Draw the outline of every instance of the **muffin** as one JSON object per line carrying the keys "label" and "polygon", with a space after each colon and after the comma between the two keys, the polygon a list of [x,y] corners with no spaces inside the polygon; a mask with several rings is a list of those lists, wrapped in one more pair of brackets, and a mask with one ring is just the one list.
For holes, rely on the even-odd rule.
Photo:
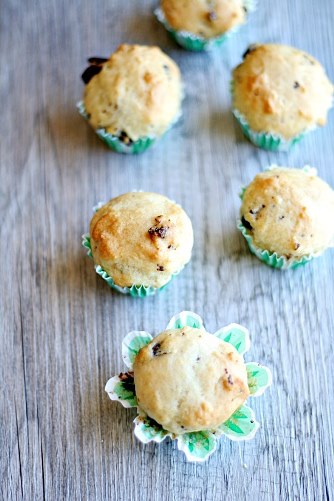
{"label": "muffin", "polygon": [[218,0],[214,2],[209,2],[205,0],[186,0],[181,2],[178,0],[161,0],[161,6],[155,12],[158,19],[165,27],[175,41],[187,50],[199,51],[209,49],[224,42],[238,27],[246,22],[247,18],[247,13],[254,8],[255,2],[248,0]]}
{"label": "muffin", "polygon": [[216,429],[224,422],[245,402],[249,395],[246,367],[241,356],[233,346],[208,333],[204,329],[185,328],[167,330],[159,335],[145,347],[141,349],[134,362],[134,381],[138,404],[145,413],[161,425],[166,430],[175,434],[211,429]]}
{"label": "muffin", "polygon": [[90,223],[89,248],[98,272],[110,285],[118,290],[136,295],[148,295],[165,286],[185,265],[190,260],[193,243],[193,233],[191,221],[183,209],[178,205],[164,196],[155,193],[135,192],[130,192],[114,198],[97,210]]}
{"label": "muffin", "polygon": [[274,151],[279,150],[285,150],[300,140],[304,134],[318,126],[325,126],[328,111],[332,105],[333,87],[320,63],[310,55],[293,47],[275,44],[256,44],[250,46],[243,56],[243,62],[233,70],[232,86],[233,112],[239,122],[246,137],[257,146]]}
{"label": "muffin", "polygon": [[167,437],[177,440],[178,448],[184,452],[190,461],[204,461],[215,451],[218,437],[224,435],[232,440],[249,440],[254,436],[259,427],[253,411],[244,403],[248,397],[261,395],[270,384],[272,379],[269,369],[257,363],[244,363],[243,355],[250,347],[248,330],[237,324],[231,324],[218,330],[215,334],[209,334],[205,329],[201,318],[193,312],[185,311],[173,317],[168,324],[166,330],[154,338],[147,331],[132,331],[124,338],[122,346],[122,357],[129,371],[113,377],[107,382],[106,389],[110,398],[119,402],[125,407],[136,407],[138,414],[134,421],[135,425],[134,433],[143,444],[151,441],[160,442]]}
{"label": "muffin", "polygon": [[274,267],[284,269],[296,267],[319,255],[334,244],[334,192],[331,187],[316,175],[316,170],[311,168],[297,169],[282,167],[275,167],[257,175],[247,187],[242,195],[241,218],[238,225],[247,241],[251,251],[264,262]]}
{"label": "muffin", "polygon": [[109,147],[119,152],[126,153],[137,153],[142,151],[163,135],[180,116],[183,90],[179,68],[174,61],[165,54],[157,47],[153,47],[134,45],[121,45],[109,59],[97,58],[88,59],[90,65],[82,75],[85,86],[83,101],[77,104],[79,111],[88,121],[93,128]]}

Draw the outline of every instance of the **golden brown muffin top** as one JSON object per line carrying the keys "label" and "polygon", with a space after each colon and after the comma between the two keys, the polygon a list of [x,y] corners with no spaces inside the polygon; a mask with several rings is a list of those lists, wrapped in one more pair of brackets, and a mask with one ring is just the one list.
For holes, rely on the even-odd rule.
{"label": "golden brown muffin top", "polygon": [[213,1],[209,0],[161,0],[161,7],[170,26],[176,30],[185,31],[207,38],[211,38],[222,34],[238,25],[244,23],[246,18],[246,10],[244,0],[217,0]]}
{"label": "golden brown muffin top", "polygon": [[117,135],[124,133],[133,141],[145,136],[152,137],[161,136],[179,116],[182,97],[182,88],[180,72],[175,62],[157,47],[152,47],[136,45],[121,45],[102,66],[101,71],[90,79],[85,88],[84,95],[84,104],[91,126],[96,129],[101,128],[112,134]]}
{"label": "golden brown muffin top", "polygon": [[134,362],[134,375],[136,394],[139,407],[168,431],[177,434],[208,429],[216,429],[224,422],[242,405],[249,395],[246,368],[242,357],[233,346],[208,333],[204,329],[185,328],[165,331],[152,340],[148,345],[141,349]]}
{"label": "golden brown muffin top", "polygon": [[267,44],[259,45],[255,44],[249,48],[244,57],[244,61],[233,70],[233,108],[242,114],[252,129],[256,132],[264,132],[277,134],[288,140],[317,125],[321,126],[326,123],[327,113],[332,104],[333,86],[327,77],[323,68],[318,61],[308,54],[295,48],[283,45],[273,44]]}
{"label": "golden brown muffin top", "polygon": [[311,171],[281,167],[277,167],[256,175],[254,179],[245,190],[241,208],[241,217],[244,218],[243,223],[252,237],[254,242],[260,249],[275,252],[280,256],[293,257],[301,257],[319,252],[334,244],[334,192],[331,187]]}
{"label": "golden brown muffin top", "polygon": [[92,218],[90,225],[91,246],[94,262],[102,267],[114,280],[116,284],[122,287],[129,287],[133,285],[143,285],[157,288],[161,287],[168,282],[173,274],[179,271],[190,260],[193,243],[193,233],[191,221],[183,209],[174,202],[163,196],[155,193],[139,192],[130,192],[113,199],[98,210]]}

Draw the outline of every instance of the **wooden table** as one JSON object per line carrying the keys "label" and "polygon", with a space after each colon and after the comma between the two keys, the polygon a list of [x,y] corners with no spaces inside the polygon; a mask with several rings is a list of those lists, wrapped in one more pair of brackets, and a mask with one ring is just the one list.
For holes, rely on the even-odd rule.
{"label": "wooden table", "polygon": [[[71,2],[59,0],[31,1],[7,0],[1,11],[1,182],[0,186],[2,259],[1,264],[2,289],[0,367],[2,386],[0,401],[0,498],[4,500],[188,500],[333,500],[334,479],[333,458],[334,373],[333,340],[334,250],[296,272],[279,272],[267,267],[251,256],[234,224],[238,213],[240,187],[271,163],[292,166],[315,165],[321,176],[334,187],[333,155],[334,113],[330,114],[328,126],[311,134],[290,154],[261,152],[244,139],[230,112],[229,75],[249,43],[256,41],[282,42],[300,47],[320,59],[334,81],[333,1],[262,0],[246,26],[220,50],[207,54],[190,54],[176,47],[151,15],[156,2],[111,0]],[[173,442],[143,446],[131,434],[134,413],[109,400],[103,389],[108,378],[124,369],[121,357],[121,339],[132,329],[145,329],[155,334],[164,329],[171,315],[188,308],[201,315],[209,332],[234,321],[249,327],[253,345],[246,359],[260,361],[272,368],[274,383],[262,398],[251,401],[261,427],[253,441],[238,444],[222,438],[217,452],[204,464],[189,464]],[[81,234],[87,231],[93,204],[133,189],[152,190],[166,195],[182,204],[192,218],[196,240],[192,262],[167,290],[152,298],[137,300],[113,293],[97,274],[81,246]],[[109,55],[121,41],[159,45],[179,63],[187,87],[183,118],[156,147],[139,156],[127,157],[110,152],[76,112],[75,105],[84,90],[80,77],[89,55]]]}

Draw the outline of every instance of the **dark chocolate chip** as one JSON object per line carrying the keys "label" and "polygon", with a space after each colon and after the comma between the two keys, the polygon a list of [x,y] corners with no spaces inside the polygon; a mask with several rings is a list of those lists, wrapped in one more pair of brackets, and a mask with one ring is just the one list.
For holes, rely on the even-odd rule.
{"label": "dark chocolate chip", "polygon": [[132,372],[128,372],[124,373],[120,373],[118,377],[122,383],[122,387],[126,390],[133,392],[134,390],[134,373]]}
{"label": "dark chocolate chip", "polygon": [[280,221],[281,220],[285,218],[285,216],[283,215],[281,216],[279,216]]}
{"label": "dark chocolate chip", "polygon": [[296,89],[300,87],[300,85],[298,81],[295,81],[294,83],[294,87],[293,85],[294,89]]}
{"label": "dark chocolate chip", "polygon": [[86,86],[90,81],[90,80],[102,70],[102,66],[92,65],[93,66],[89,66],[82,74],[81,77],[83,81],[85,84]]}
{"label": "dark chocolate chip", "polygon": [[127,135],[125,131],[121,131],[118,137],[120,141],[127,145],[131,145],[133,142],[131,138]]}
{"label": "dark chocolate chip", "polygon": [[152,352],[154,356],[160,356],[168,354],[168,352],[161,351],[161,343],[156,343],[152,348]]}
{"label": "dark chocolate chip", "polygon": [[200,361],[200,356],[198,356],[196,360],[197,362]]}
{"label": "dark chocolate chip", "polygon": [[254,421],[255,420],[250,420],[250,424],[251,422],[253,425]]}
{"label": "dark chocolate chip", "polygon": [[91,64],[98,65],[103,64],[109,60],[107,58],[95,57],[90,57],[88,60],[89,63]]}
{"label": "dark chocolate chip", "polygon": [[160,343],[156,343],[152,348],[153,355],[156,356],[157,356],[158,353],[160,349],[161,345]]}
{"label": "dark chocolate chip", "polygon": [[247,55],[248,55],[253,52],[257,49],[257,45],[255,44],[251,44],[247,49],[242,56],[243,59],[245,59]]}
{"label": "dark chocolate chip", "polygon": [[233,385],[234,384],[232,378],[232,377],[230,374],[227,379],[228,383],[231,385]]}
{"label": "dark chocolate chip", "polygon": [[155,237],[153,236],[157,237],[162,238],[162,239],[166,237],[169,228],[170,227],[161,225],[162,226],[154,226],[150,228],[149,228],[148,232],[150,236]]}
{"label": "dark chocolate chip", "polygon": [[253,229],[253,228],[249,222],[244,218],[244,217],[243,215],[241,221],[244,227],[250,231],[254,230]]}
{"label": "dark chocolate chip", "polygon": [[164,271],[164,267],[158,264],[157,265],[157,271]]}
{"label": "dark chocolate chip", "polygon": [[118,377],[123,382],[131,380],[133,381],[134,377],[134,373],[129,371],[129,372],[124,373],[120,373]]}

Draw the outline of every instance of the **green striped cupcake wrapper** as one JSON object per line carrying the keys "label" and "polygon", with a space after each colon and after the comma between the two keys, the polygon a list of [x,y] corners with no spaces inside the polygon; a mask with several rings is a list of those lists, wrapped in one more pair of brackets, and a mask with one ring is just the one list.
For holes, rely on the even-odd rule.
{"label": "green striped cupcake wrapper", "polygon": [[256,132],[252,130],[245,118],[238,110],[234,109],[233,112],[234,115],[240,125],[243,132],[246,137],[256,146],[263,149],[275,152],[278,151],[287,151],[302,139],[306,133],[313,129],[310,128],[297,136],[289,140],[285,139],[281,136],[274,134],[262,132]]}
{"label": "green striped cupcake wrapper", "polygon": [[[237,227],[244,237],[251,252],[259,259],[266,264],[276,269],[286,270],[289,269],[295,269],[306,264],[314,258],[320,256],[322,252],[312,254],[298,258],[291,258],[287,259],[286,256],[280,256],[275,252],[271,252],[260,248],[254,244],[253,239],[247,229],[242,223],[241,219],[238,219],[237,223]],[[311,175],[317,175],[317,170],[309,165],[305,165],[301,170]],[[274,164],[269,166],[266,170],[270,170],[280,167]],[[240,194],[241,201],[247,188],[243,187]]]}
{"label": "green striped cupcake wrapper", "polygon": [[[119,137],[109,133],[103,128],[100,128],[95,130],[96,133],[105,144],[111,149],[116,152],[126,154],[137,154],[143,152],[148,148],[156,141],[156,137],[143,137],[129,144],[124,143]],[[87,121],[89,121],[88,117],[83,101],[79,101],[77,104],[77,108],[81,116]]]}
{"label": "green striped cupcake wrapper", "polygon": [[[298,135],[289,140],[288,140],[277,134],[266,132],[257,132],[252,129],[251,128],[246,119],[237,109],[233,109],[232,111],[240,126],[246,138],[256,146],[265,150],[276,152],[279,151],[287,151],[296,144],[309,132],[315,128],[315,126],[310,127]],[[230,83],[230,91],[233,101],[234,89],[234,83],[233,79]]]}
{"label": "green striped cupcake wrapper", "polygon": [[[103,278],[109,286],[111,288],[123,294],[126,294],[135,297],[145,298],[145,297],[154,295],[158,291],[163,290],[171,281],[174,277],[180,273],[181,269],[177,272],[172,275],[170,280],[166,284],[159,288],[155,288],[150,286],[138,285],[133,285],[130,287],[121,287],[116,284],[113,279],[100,265],[95,265],[95,269],[97,274]],[[83,247],[87,250],[87,254],[92,260],[93,258],[91,247],[90,235],[87,233],[82,236],[82,243]]]}
{"label": "green striped cupcake wrapper", "polygon": [[269,266],[276,269],[286,270],[289,269],[295,269],[306,264],[314,258],[320,256],[321,253],[313,254],[299,258],[290,258],[288,259],[284,256],[280,256],[275,252],[271,252],[267,250],[263,250],[256,246],[253,241],[252,237],[239,219],[237,223],[237,227],[244,237],[247,243],[250,250],[256,257]]}
{"label": "green striped cupcake wrapper", "polygon": [[[205,38],[183,30],[176,30],[172,28],[168,22],[162,9],[157,7],[154,12],[154,13],[159,22],[163,25],[170,35],[173,40],[186,50],[196,52],[212,50],[213,49],[220,46],[238,30],[241,26],[237,26],[219,36],[209,38]],[[245,0],[244,5],[248,13],[255,10],[256,6],[256,0]]]}

